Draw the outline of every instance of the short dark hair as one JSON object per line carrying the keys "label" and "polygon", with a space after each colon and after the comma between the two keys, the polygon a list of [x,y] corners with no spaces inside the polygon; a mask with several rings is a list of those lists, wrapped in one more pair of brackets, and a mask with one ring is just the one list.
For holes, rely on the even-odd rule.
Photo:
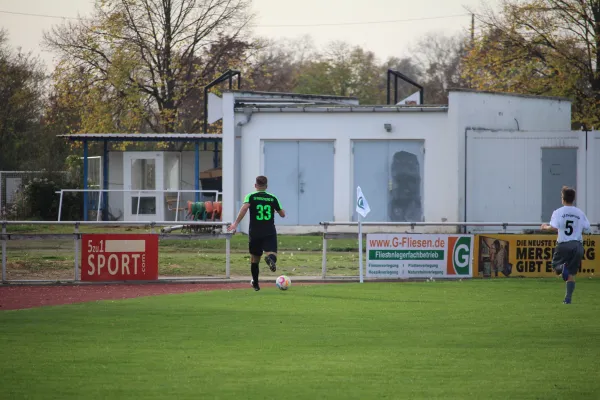
{"label": "short dark hair", "polygon": [[575,189],[565,186],[563,186],[562,191],[562,197],[565,202],[566,203],[571,204],[575,201],[576,193]]}
{"label": "short dark hair", "polygon": [[266,187],[268,182],[267,177],[265,176],[258,176],[256,179],[256,185],[262,187]]}

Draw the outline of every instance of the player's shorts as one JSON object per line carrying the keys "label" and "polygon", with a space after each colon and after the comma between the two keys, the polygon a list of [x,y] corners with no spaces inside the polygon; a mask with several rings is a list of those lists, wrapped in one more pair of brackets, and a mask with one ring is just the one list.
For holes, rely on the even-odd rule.
{"label": "player's shorts", "polygon": [[275,253],[277,252],[277,235],[275,234],[266,236],[258,237],[249,236],[249,250],[250,254],[260,257],[264,252]]}
{"label": "player's shorts", "polygon": [[566,242],[558,243],[553,256],[552,263],[554,270],[565,263],[570,275],[576,275],[580,269],[584,253],[583,244],[579,241],[568,241]]}

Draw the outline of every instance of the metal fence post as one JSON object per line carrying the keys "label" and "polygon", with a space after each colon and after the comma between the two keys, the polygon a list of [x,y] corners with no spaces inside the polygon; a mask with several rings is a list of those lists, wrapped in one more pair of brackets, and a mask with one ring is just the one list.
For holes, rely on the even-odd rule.
{"label": "metal fence post", "polygon": [[75,238],[75,245],[74,266],[74,280],[76,281],[78,280],[79,258],[79,242],[79,224],[77,221],[75,224],[74,236]]}
{"label": "metal fence post", "polygon": [[324,280],[326,276],[327,264],[327,225],[324,225],[323,229],[323,233],[322,254],[322,277]]}
{"label": "metal fence post", "polygon": [[7,257],[6,250],[7,252],[6,235],[7,235],[6,222],[2,222],[2,236],[3,234],[2,243],[2,282],[4,283],[7,281],[6,276],[7,261]]}
{"label": "metal fence post", "polygon": [[[227,234],[226,239],[226,278],[229,279],[230,277],[230,260],[231,240],[231,234]],[[226,226],[229,227],[229,225]]]}
{"label": "metal fence post", "polygon": [[58,214],[58,221],[61,221],[62,210],[63,198],[63,194],[64,192],[62,188],[60,191],[59,207]]}

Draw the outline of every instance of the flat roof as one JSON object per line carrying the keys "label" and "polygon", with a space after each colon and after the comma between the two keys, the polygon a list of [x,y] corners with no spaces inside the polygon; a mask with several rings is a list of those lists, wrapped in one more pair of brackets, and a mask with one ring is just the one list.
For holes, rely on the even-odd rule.
{"label": "flat roof", "polygon": [[74,141],[82,141],[86,140],[91,141],[137,141],[141,142],[145,141],[150,142],[187,142],[220,141],[222,138],[222,134],[183,133],[98,133],[81,133],[79,134],[71,134],[57,135],[57,137],[65,138]]}
{"label": "flat roof", "polygon": [[254,105],[256,106],[236,107],[235,112],[243,112],[249,109],[253,112],[286,112],[291,113],[296,112],[327,113],[356,113],[389,112],[448,112],[448,106],[444,105],[354,105]]}
{"label": "flat roof", "polygon": [[355,102],[359,100],[357,97],[341,96],[329,95],[307,94],[280,92],[246,91],[248,90],[235,90],[223,90],[223,93],[233,93],[238,101],[240,99],[244,96],[248,96],[248,99],[256,100],[261,98],[264,99],[281,99],[288,100],[293,99],[319,101],[317,100],[345,101],[351,101]]}
{"label": "flat roof", "polygon": [[448,91],[451,92],[463,92],[481,94],[487,94],[508,96],[526,98],[548,100],[556,100],[561,101],[572,102],[573,100],[567,97],[553,96],[537,95],[516,93],[506,92],[502,92],[486,90],[480,90],[464,88],[449,88]]}

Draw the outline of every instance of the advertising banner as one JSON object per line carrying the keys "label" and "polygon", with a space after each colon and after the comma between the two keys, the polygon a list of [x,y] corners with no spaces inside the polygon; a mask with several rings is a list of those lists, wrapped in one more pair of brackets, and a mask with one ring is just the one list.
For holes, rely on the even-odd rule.
{"label": "advertising banner", "polygon": [[[552,257],[556,243],[556,236],[546,234],[532,235],[498,234],[475,235],[475,277],[547,277],[557,277],[552,268]],[[578,276],[593,276],[598,265],[596,258],[599,250],[600,235],[585,235],[584,240],[584,257]]]}
{"label": "advertising banner", "polygon": [[366,277],[371,278],[422,278],[465,278],[472,277],[473,271],[473,249],[474,239],[473,235],[423,234],[367,234],[367,260]]}
{"label": "advertising banner", "polygon": [[158,280],[158,235],[154,234],[82,234],[81,281],[110,281],[143,280]]}

